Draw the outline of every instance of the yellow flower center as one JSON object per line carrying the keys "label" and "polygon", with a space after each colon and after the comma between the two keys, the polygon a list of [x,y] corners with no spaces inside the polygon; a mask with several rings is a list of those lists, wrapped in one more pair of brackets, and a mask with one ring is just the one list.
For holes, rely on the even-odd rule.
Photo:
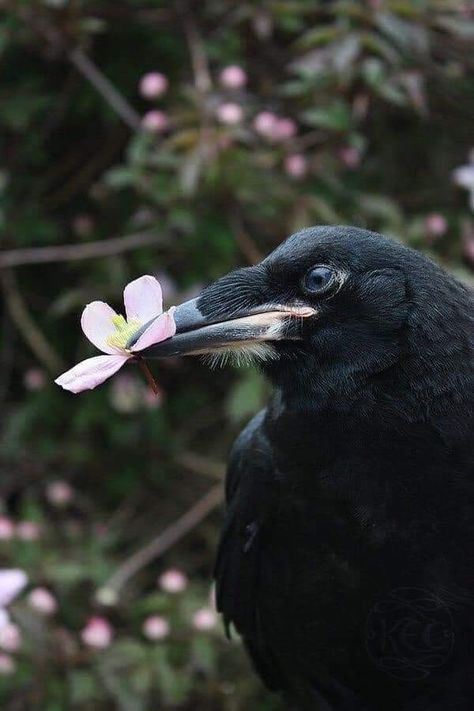
{"label": "yellow flower center", "polygon": [[131,319],[128,323],[122,315],[115,315],[112,320],[117,332],[108,337],[107,344],[115,348],[122,350],[126,350],[126,345],[129,340],[138,330],[143,324],[139,319]]}

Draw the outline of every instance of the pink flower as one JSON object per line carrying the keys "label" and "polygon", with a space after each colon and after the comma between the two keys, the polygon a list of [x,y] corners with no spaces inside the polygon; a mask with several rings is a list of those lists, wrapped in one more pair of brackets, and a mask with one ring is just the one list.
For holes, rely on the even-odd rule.
{"label": "pink flower", "polygon": [[110,400],[113,408],[118,412],[125,414],[130,414],[138,411],[146,406],[145,397],[149,395],[152,400],[158,399],[155,394],[148,389],[139,379],[127,373],[120,373],[111,385],[110,396]]}
{"label": "pink flower", "polygon": [[8,654],[0,653],[0,675],[10,675],[14,673],[16,669],[16,664],[13,658]]}
{"label": "pink flower", "polygon": [[351,169],[355,169],[359,166],[361,159],[361,153],[359,149],[353,146],[343,146],[338,150],[339,157],[341,161],[345,167]]}
{"label": "pink flower", "polygon": [[[168,312],[162,313],[162,294],[160,285],[154,277],[146,275],[131,282],[125,287],[124,296],[125,311],[127,319],[117,314],[108,304],[98,301],[93,302],[85,307],[81,319],[82,330],[88,339],[100,350],[107,355],[90,358],[80,363],[56,379],[56,383],[66,390],[76,393],[96,387],[114,374],[130,359],[145,348],[173,336],[176,330],[171,308]],[[130,346],[129,341],[136,338],[134,345]]]}
{"label": "pink flower", "polygon": [[8,622],[0,627],[0,648],[8,652],[15,652],[20,649],[22,641],[21,631],[17,625],[11,622]]}
{"label": "pink flower", "polygon": [[159,585],[163,591],[170,593],[179,593],[184,591],[188,584],[187,576],[181,571],[177,569],[171,569],[164,572],[159,578]]}
{"label": "pink flower", "polygon": [[233,125],[237,124],[241,122],[243,118],[243,110],[240,105],[235,103],[228,102],[220,105],[217,109],[216,114],[218,119],[221,123],[229,125]]}
{"label": "pink flower", "polygon": [[42,389],[46,384],[47,380],[46,373],[43,369],[36,367],[30,368],[25,372],[23,379],[23,383],[26,389],[32,392],[38,391]]}
{"label": "pink flower", "polygon": [[170,632],[170,625],[166,619],[158,615],[152,615],[145,619],[143,626],[143,634],[149,639],[155,641],[161,640],[167,637]]}
{"label": "pink flower", "polygon": [[169,126],[169,121],[168,117],[164,112],[157,110],[151,110],[144,115],[141,122],[143,129],[149,132],[154,133],[161,133],[167,130]]}
{"label": "pink flower", "polygon": [[221,86],[228,89],[239,89],[244,87],[247,82],[247,74],[239,65],[230,65],[223,69],[220,74],[219,79]]}
{"label": "pink flower", "polygon": [[50,503],[56,506],[62,507],[70,503],[74,496],[74,491],[67,481],[58,480],[50,483],[46,488],[46,497]]}
{"label": "pink flower", "polygon": [[425,223],[425,227],[429,237],[439,237],[445,234],[448,228],[448,223],[444,216],[438,213],[432,213],[426,216]]}
{"label": "pink flower", "polygon": [[166,93],[168,86],[168,80],[165,75],[159,72],[149,72],[142,77],[139,84],[139,90],[142,97],[151,100],[159,98]]}
{"label": "pink flower", "polygon": [[3,516],[0,516],[0,541],[4,541],[13,539],[15,528],[13,521],[7,517]]}
{"label": "pink flower", "polygon": [[208,607],[203,607],[195,612],[192,619],[193,628],[199,631],[207,631],[215,627],[217,621],[217,617],[216,613],[212,608]]}
{"label": "pink flower", "polygon": [[81,638],[84,644],[95,649],[104,649],[111,645],[113,634],[113,630],[108,620],[100,616],[92,616],[88,621],[86,625],[81,632]]}
{"label": "pink flower", "polygon": [[273,140],[278,141],[284,141],[294,137],[297,132],[297,124],[293,119],[289,118],[278,118],[276,121],[270,136]]}
{"label": "pink flower", "polygon": [[15,532],[17,537],[21,540],[30,542],[35,541],[39,539],[41,534],[41,530],[40,525],[33,521],[22,521],[17,524]]}
{"label": "pink flower", "polygon": [[58,608],[58,604],[56,599],[48,589],[39,587],[32,590],[29,595],[28,598],[29,605],[38,612],[46,616],[54,614]]}
{"label": "pink flower", "polygon": [[307,172],[307,162],[305,157],[301,154],[293,154],[286,157],[284,164],[285,172],[291,177],[297,180],[304,178]]}
{"label": "pink flower", "polygon": [[276,123],[278,119],[274,113],[268,111],[265,111],[258,113],[253,122],[254,130],[259,134],[265,137],[269,138],[272,136]]}
{"label": "pink flower", "polygon": [[15,599],[27,584],[28,578],[25,572],[19,569],[5,569],[0,571],[0,632],[6,626],[10,624],[9,617],[6,607]]}

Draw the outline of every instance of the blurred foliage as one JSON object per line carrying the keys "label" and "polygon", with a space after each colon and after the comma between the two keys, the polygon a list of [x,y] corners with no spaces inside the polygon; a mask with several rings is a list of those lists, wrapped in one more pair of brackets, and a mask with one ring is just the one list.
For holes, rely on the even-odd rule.
{"label": "blurred foliage", "polygon": [[[465,162],[471,145],[474,108],[474,17],[471,4],[455,0],[268,0],[264,2],[123,0],[3,0],[0,27],[2,162],[0,166],[0,280],[3,296],[0,327],[0,459],[3,513],[7,521],[29,520],[41,525],[38,541],[22,540],[19,533],[0,541],[1,566],[25,568],[33,584],[49,587],[59,600],[59,612],[45,619],[20,598],[12,610],[24,638],[11,671],[1,670],[1,709],[56,711],[170,709],[269,710],[280,706],[263,691],[238,645],[228,645],[220,629],[195,630],[192,613],[206,603],[221,514],[213,513],[157,561],[138,571],[114,601],[99,593],[119,565],[196,502],[219,477],[233,438],[246,419],[262,405],[269,390],[256,373],[228,370],[211,372],[197,361],[163,362],[154,367],[163,395],[153,401],[132,368],[98,390],[80,397],[69,396],[50,383],[58,372],[91,352],[77,325],[82,305],[97,298],[120,303],[123,284],[142,273],[155,273],[163,283],[169,304],[191,297],[204,284],[240,264],[252,263],[297,228],[317,223],[348,223],[379,230],[428,252],[468,281],[474,264],[474,234],[466,191],[453,183],[453,170]],[[79,636],[90,615],[106,616],[115,630],[112,644],[102,651],[87,649]],[[91,259],[80,259],[85,244],[130,235],[146,236],[142,247]],[[156,577],[165,566],[180,566],[191,578],[190,586],[177,597],[156,589]],[[12,249],[59,247],[52,262],[22,264],[22,255],[7,269],[1,259]],[[153,102],[139,94],[141,76],[156,70],[168,77],[169,90]],[[142,636],[141,625],[148,614],[160,614],[170,621],[171,635],[155,643]],[[73,499],[60,508],[46,496],[48,483],[58,479],[72,484]],[[241,67],[249,79],[247,85],[230,89],[218,76],[229,64]],[[286,120],[287,136],[261,131],[261,112]],[[139,117],[159,109],[168,124],[164,130],[142,130]],[[63,245],[77,246],[76,260],[61,256]]]}

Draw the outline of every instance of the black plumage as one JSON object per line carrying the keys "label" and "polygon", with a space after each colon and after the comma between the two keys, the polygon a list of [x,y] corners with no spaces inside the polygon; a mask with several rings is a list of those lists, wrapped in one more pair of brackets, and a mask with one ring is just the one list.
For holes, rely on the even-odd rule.
{"label": "black plumage", "polygon": [[472,294],[449,274],[421,254],[372,232],[347,227],[317,227],[294,234],[258,265],[232,272],[207,288],[200,298],[177,309],[178,336],[155,347],[153,355],[209,352],[246,354],[256,358],[275,388],[270,404],[243,430],[232,451],[226,486],[227,511],[216,563],[217,603],[228,628],[234,627],[241,636],[257,670],[269,688],[281,692],[298,711],[472,711],[474,707],[474,509],[473,398],[474,323]]}
{"label": "black plumage", "polygon": [[[227,479],[227,510],[216,567],[217,601],[226,623],[238,629],[261,677],[270,688],[281,691],[298,709],[341,710],[473,711],[474,705],[474,530],[473,381],[474,328],[471,293],[451,276],[421,254],[375,234],[355,228],[310,228],[291,237],[259,265],[229,275],[207,289],[197,304],[206,317],[227,311],[229,302],[243,298],[247,307],[266,301],[283,304],[295,299],[318,306],[319,317],[302,322],[302,340],[282,340],[273,345],[279,357],[264,362],[262,367],[276,388],[271,404],[246,427],[233,448]],[[317,264],[332,265],[342,279],[335,290],[311,297],[300,286],[308,269]]]}

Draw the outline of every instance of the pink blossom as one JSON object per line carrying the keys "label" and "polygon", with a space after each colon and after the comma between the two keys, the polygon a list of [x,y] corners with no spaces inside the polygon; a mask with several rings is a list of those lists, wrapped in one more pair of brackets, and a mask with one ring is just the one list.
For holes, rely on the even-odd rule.
{"label": "pink blossom", "polygon": [[258,113],[253,122],[254,130],[259,134],[265,137],[270,138],[273,134],[276,122],[277,122],[278,118],[275,114],[269,111],[265,111]]}
{"label": "pink blossom", "polygon": [[32,590],[29,595],[28,598],[29,605],[38,612],[46,616],[54,614],[58,608],[58,604],[56,599],[48,589],[41,587],[39,587]]}
{"label": "pink blossom", "polygon": [[84,644],[95,649],[104,649],[111,645],[113,635],[113,631],[112,627],[106,618],[99,616],[92,616],[88,621],[86,625],[81,632],[81,638]]}
{"label": "pink blossom", "polygon": [[20,593],[26,585],[28,581],[28,577],[24,571],[19,569],[4,569],[0,571],[0,630],[9,625],[9,617],[6,608]]}
{"label": "pink blossom", "polygon": [[223,69],[220,74],[219,79],[221,86],[228,89],[239,89],[244,87],[247,82],[247,74],[239,65],[230,65]]}
{"label": "pink blossom", "polygon": [[168,129],[169,125],[169,121],[168,117],[164,112],[157,110],[151,110],[144,115],[141,122],[143,129],[151,133],[160,133],[164,132]]}
{"label": "pink blossom", "polygon": [[228,102],[220,105],[217,109],[216,114],[218,119],[221,123],[229,125],[233,125],[237,124],[241,122],[243,118],[243,110],[240,105],[235,103]]}
{"label": "pink blossom", "polygon": [[20,540],[27,541],[36,541],[40,538],[41,534],[41,529],[38,523],[31,521],[22,521],[17,524],[16,529],[16,535]]}
{"label": "pink blossom", "polygon": [[32,392],[38,391],[42,389],[46,385],[47,379],[46,372],[42,368],[35,367],[27,369],[23,377],[23,383],[26,389]]}
{"label": "pink blossom", "polygon": [[338,154],[340,159],[344,166],[350,169],[355,169],[359,166],[361,159],[361,153],[359,149],[353,146],[344,146],[339,149]]}
{"label": "pink blossom", "polygon": [[445,234],[448,228],[448,224],[446,218],[439,213],[432,213],[426,216],[425,223],[425,227],[429,237],[439,237]]}
{"label": "pink blossom", "polygon": [[177,569],[169,569],[162,574],[159,578],[159,585],[163,591],[170,593],[179,593],[184,591],[188,584],[187,576],[181,571]]}
{"label": "pink blossom", "polygon": [[152,615],[145,619],[143,626],[143,634],[149,639],[155,641],[161,640],[167,637],[170,632],[170,626],[168,621],[164,617],[157,615]]}
{"label": "pink blossom", "polygon": [[165,399],[166,395],[164,390],[158,385],[158,392],[153,392],[148,388],[144,391],[143,398],[144,404],[146,409],[151,410],[157,409],[161,407]]}
{"label": "pink blossom", "polygon": [[270,136],[274,141],[284,141],[292,138],[296,135],[297,131],[297,124],[293,119],[284,117],[286,118],[277,118],[274,126]]}
{"label": "pink blossom", "polygon": [[[171,309],[163,314],[162,309],[162,294],[160,285],[154,277],[146,275],[131,282],[125,287],[124,296],[126,319],[117,313],[105,302],[95,301],[85,307],[81,319],[82,330],[88,339],[100,350],[107,355],[90,358],[80,363],[56,379],[56,383],[66,390],[76,393],[96,387],[114,374],[130,359],[145,348],[173,336],[176,329]],[[128,343],[135,338],[135,342],[132,347]]]}
{"label": "pink blossom", "polygon": [[216,613],[212,608],[208,607],[203,607],[195,612],[192,619],[192,623],[194,628],[199,631],[207,631],[215,627],[217,621],[217,617]]}
{"label": "pink blossom", "polygon": [[307,172],[307,161],[305,157],[301,154],[293,154],[286,157],[284,164],[285,172],[291,177],[297,180],[304,178]]}
{"label": "pink blossom", "polygon": [[168,88],[168,80],[165,75],[159,72],[149,72],[142,77],[139,84],[139,90],[141,95],[145,98],[151,100],[159,98],[165,94]]}
{"label": "pink blossom", "polygon": [[14,673],[16,669],[16,664],[13,658],[8,654],[0,653],[0,675],[6,675],[4,676],[10,675]]}
{"label": "pink blossom", "polygon": [[12,520],[5,516],[0,516],[0,541],[10,540],[14,537],[15,526]]}
{"label": "pink blossom", "polygon": [[22,643],[22,636],[18,625],[11,622],[8,622],[0,627],[0,648],[8,652],[15,652],[19,650]]}
{"label": "pink blossom", "polygon": [[74,491],[68,482],[62,480],[58,480],[50,483],[46,488],[46,497],[51,504],[61,507],[65,506],[71,502],[74,496]]}

